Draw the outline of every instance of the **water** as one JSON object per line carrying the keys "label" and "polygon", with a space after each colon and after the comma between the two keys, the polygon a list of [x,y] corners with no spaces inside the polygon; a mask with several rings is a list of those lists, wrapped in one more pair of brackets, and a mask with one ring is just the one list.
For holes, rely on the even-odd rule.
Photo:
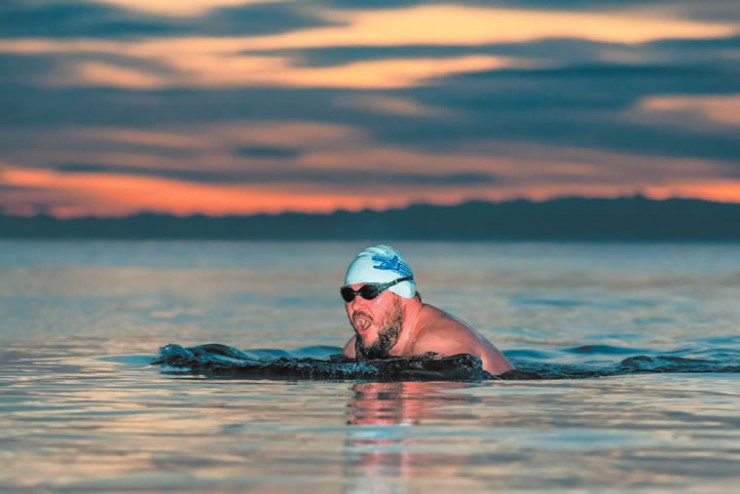
{"label": "water", "polygon": [[326,357],[350,336],[337,289],[347,263],[363,243],[10,242],[0,241],[0,492],[425,492],[430,491],[729,492],[740,479],[740,251],[740,245],[659,244],[399,243],[414,269],[423,298],[466,320],[496,344],[518,366],[546,378],[537,380],[407,381],[272,379],[182,373],[149,364],[162,346],[218,343],[242,349],[266,349],[272,357]]}

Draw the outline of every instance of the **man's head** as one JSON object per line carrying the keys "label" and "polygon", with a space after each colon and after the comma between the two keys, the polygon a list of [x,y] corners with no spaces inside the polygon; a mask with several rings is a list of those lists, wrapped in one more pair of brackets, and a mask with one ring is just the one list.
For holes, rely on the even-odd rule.
{"label": "man's head", "polygon": [[412,272],[402,254],[391,247],[379,244],[367,248],[360,252],[350,265],[345,276],[345,283],[341,291],[348,317],[356,333],[356,355],[358,359],[385,358],[397,342],[403,325],[403,308],[406,302],[415,296],[416,288]]}

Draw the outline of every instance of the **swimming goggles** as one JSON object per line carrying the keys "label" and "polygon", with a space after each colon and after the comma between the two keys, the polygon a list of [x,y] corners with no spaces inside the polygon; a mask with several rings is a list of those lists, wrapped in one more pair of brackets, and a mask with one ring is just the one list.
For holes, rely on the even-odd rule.
{"label": "swimming goggles", "polygon": [[353,301],[357,295],[358,295],[367,300],[372,300],[385,290],[401,282],[412,280],[414,276],[408,276],[386,283],[368,283],[364,285],[357,290],[353,290],[350,286],[344,286],[340,288],[340,293],[345,302],[349,303]]}

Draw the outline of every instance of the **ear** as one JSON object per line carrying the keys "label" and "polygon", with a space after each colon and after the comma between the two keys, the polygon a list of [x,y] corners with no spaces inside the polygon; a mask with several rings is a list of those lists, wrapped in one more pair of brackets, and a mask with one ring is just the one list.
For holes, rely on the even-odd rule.
{"label": "ear", "polygon": [[401,297],[400,295],[398,296],[401,300],[401,304],[404,309],[409,306],[421,302],[421,298],[417,293],[414,297],[410,298]]}

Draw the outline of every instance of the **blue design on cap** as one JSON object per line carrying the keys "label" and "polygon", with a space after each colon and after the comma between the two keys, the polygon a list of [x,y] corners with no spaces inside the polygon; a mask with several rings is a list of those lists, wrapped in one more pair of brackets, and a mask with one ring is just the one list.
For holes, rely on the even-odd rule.
{"label": "blue design on cap", "polygon": [[394,271],[405,277],[414,275],[406,263],[399,260],[398,256],[391,257],[384,255],[373,255],[372,260],[379,263],[373,266],[373,269]]}

